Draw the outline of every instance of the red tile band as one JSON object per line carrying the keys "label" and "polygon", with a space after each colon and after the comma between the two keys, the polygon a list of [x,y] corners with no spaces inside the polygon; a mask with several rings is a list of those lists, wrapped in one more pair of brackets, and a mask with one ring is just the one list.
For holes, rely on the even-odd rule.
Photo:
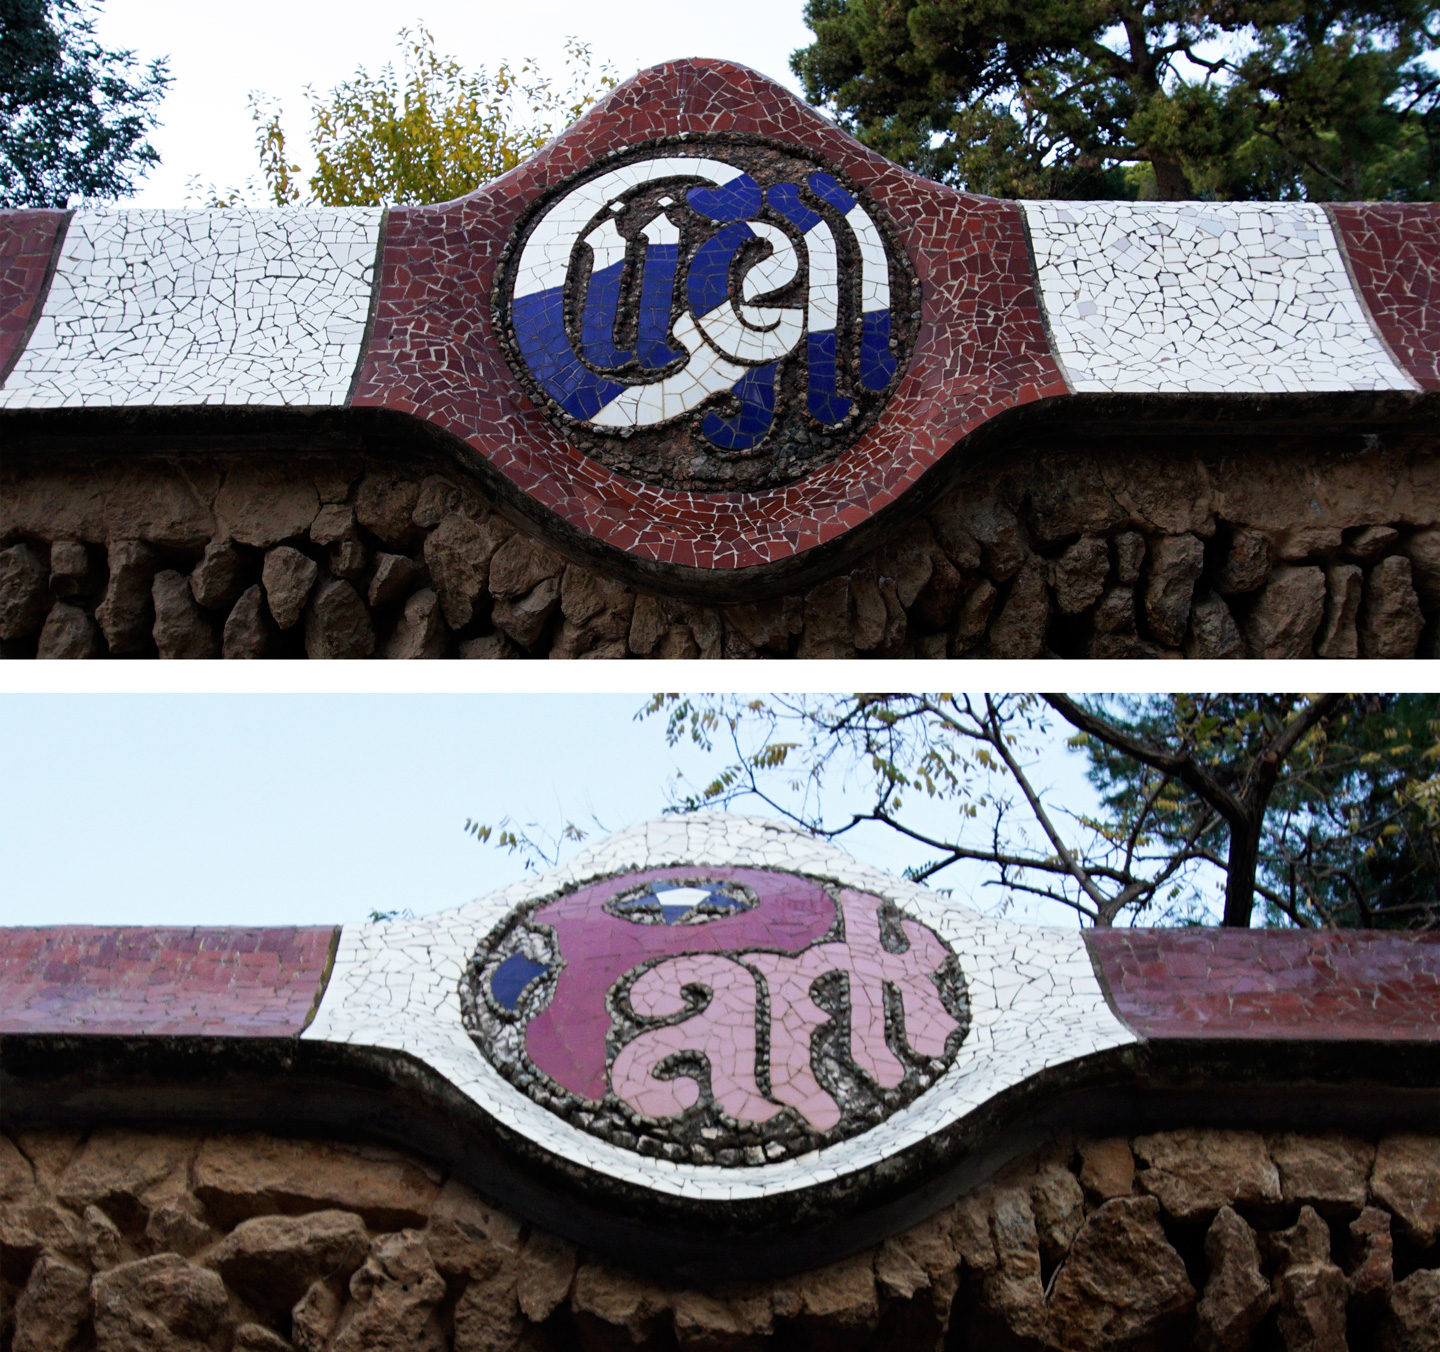
{"label": "red tile band", "polygon": [[[966,434],[1005,409],[1066,392],[1049,350],[1020,212],[1015,205],[962,194],[902,170],[854,141],[779,86],[740,66],[696,59],[652,68],[621,87],[537,156],[468,198],[438,207],[399,208],[389,213],[372,337],[355,386],[354,404],[389,408],[428,420],[459,438],[497,473],[581,535],[660,565],[728,571],[777,563],[844,535],[904,494]],[[522,391],[493,334],[489,300],[502,252],[523,212],[543,193],[605,156],[657,137],[703,133],[757,136],[819,155],[872,194],[919,277],[922,319],[909,366],[875,425],[831,463],[785,487],[750,493],[701,493],[667,489],[618,475],[573,448]]]}
{"label": "red tile band", "polygon": [[1440,935],[1405,936],[1372,932],[1268,931],[1208,929],[1164,930],[1087,930],[1090,951],[1117,1013],[1138,1035],[1148,1038],[1200,1038],[1298,1040],[1434,1040],[1440,1033]]}
{"label": "red tile band", "polygon": [[43,300],[57,241],[68,215],[61,211],[35,210],[0,212],[0,381],[4,377],[25,343]]}
{"label": "red tile band", "polygon": [[1373,320],[1398,362],[1425,390],[1440,390],[1440,210],[1433,204],[1339,204],[1328,208],[1339,232],[1356,283]]}
{"label": "red tile band", "polygon": [[284,928],[74,927],[0,928],[0,1033],[151,1035],[208,1035],[234,1037],[295,1037],[302,1031],[322,992],[338,930],[332,927]]}

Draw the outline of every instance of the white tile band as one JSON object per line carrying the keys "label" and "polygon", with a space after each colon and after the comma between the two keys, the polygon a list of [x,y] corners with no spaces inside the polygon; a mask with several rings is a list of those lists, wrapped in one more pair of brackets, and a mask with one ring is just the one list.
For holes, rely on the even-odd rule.
{"label": "white tile band", "polygon": [[362,349],[383,212],[378,207],[260,211],[129,210],[114,212],[77,211],[71,220],[46,302],[27,347],[0,392],[0,408],[233,405],[318,406],[343,404]]}
{"label": "white tile band", "polygon": [[[857,861],[836,847],[772,821],[715,812],[655,821],[618,833],[558,869],[442,914],[411,921],[345,927],[326,994],[305,1038],[403,1051],[427,1064],[503,1125],[550,1152],[605,1176],[679,1198],[719,1202],[775,1196],[860,1172],[954,1124],[1003,1091],[1050,1067],[1136,1040],[1108,1009],[1079,931],[1023,926],[992,919]],[[476,1049],[461,1021],[458,986],[476,945],[517,905],[601,876],[669,865],[767,867],[827,878],[892,900],[938,932],[955,949],[968,984],[973,1026],[948,1072],[915,1101],[870,1131],[791,1160],[746,1167],[686,1164],[640,1156],[574,1128],[513,1088]]]}
{"label": "white tile band", "polygon": [[1057,354],[1076,392],[1247,393],[1402,390],[1418,388],[1377,338],[1349,276],[1332,224],[1319,205],[1262,203],[1134,203],[1098,202],[1024,202],[1042,298]]}

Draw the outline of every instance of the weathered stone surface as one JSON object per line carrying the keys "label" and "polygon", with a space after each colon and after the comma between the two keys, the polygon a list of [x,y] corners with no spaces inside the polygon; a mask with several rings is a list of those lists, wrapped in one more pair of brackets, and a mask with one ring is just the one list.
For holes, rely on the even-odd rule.
{"label": "weathered stone surface", "polygon": [[1209,1271],[1197,1309],[1195,1352],[1249,1352],[1252,1335],[1273,1304],[1270,1285],[1261,1272],[1259,1247],[1253,1230],[1231,1207],[1220,1208],[1205,1237],[1205,1253]]}
{"label": "weathered stone surface", "polygon": [[58,601],[53,605],[42,629],[36,656],[41,659],[80,659],[97,658],[103,655],[103,647],[99,628],[91,616],[78,606],[65,601]]}
{"label": "weathered stone surface", "polygon": [[1079,1180],[1084,1190],[1099,1201],[1131,1194],[1135,1175],[1135,1164],[1129,1141],[1121,1136],[1082,1141],[1078,1146],[1081,1162]]}
{"label": "weathered stone surface", "polygon": [[1160,1206],[1153,1198],[1116,1198],[1101,1205],[1084,1223],[1055,1279],[1049,1305],[1056,1343],[1068,1352],[1101,1352],[1105,1349],[1166,1352],[1193,1310],[1196,1294],[1188,1279],[1184,1263],[1169,1242],[1160,1224]]}
{"label": "weathered stone surface", "polygon": [[[291,1338],[298,1352],[324,1352],[342,1313],[344,1303],[332,1280],[313,1282],[291,1311]],[[337,1274],[338,1281],[344,1281],[347,1274]]]}
{"label": "weathered stone surface", "polygon": [[487,591],[491,558],[513,533],[513,529],[496,517],[488,517],[481,525],[458,512],[450,512],[425,540],[424,557],[451,629],[463,629],[474,619]]}
{"label": "weathered stone surface", "polygon": [[332,503],[321,506],[309,528],[309,536],[316,544],[327,547],[357,539],[357,525],[354,507],[341,503]]}
{"label": "weathered stone surface", "polygon": [[374,567],[367,594],[368,603],[373,607],[381,607],[407,593],[423,576],[425,569],[407,556],[380,552],[375,555]]}
{"label": "weathered stone surface", "polygon": [[241,461],[230,468],[214,500],[215,538],[232,539],[241,544],[267,549],[284,541],[300,537],[307,532],[319,509],[320,503],[313,481],[286,473],[274,465]]}
{"label": "weathered stone surface", "polygon": [[989,1201],[989,1227],[994,1263],[979,1270],[975,1284],[975,1305],[972,1328],[972,1342],[982,1346],[1007,1339],[1045,1343],[1052,1333],[1041,1276],[1041,1262],[1032,1206],[1027,1191],[1014,1187],[1003,1187],[995,1190]]}
{"label": "weathered stone surface", "polygon": [[155,575],[152,584],[152,597],[155,613],[153,636],[160,659],[203,659],[220,657],[220,647],[209,619],[196,603],[187,577],[174,570],[163,570]]}
{"label": "weathered stone surface", "polygon": [[383,1230],[423,1224],[440,1189],[439,1180],[412,1160],[392,1150],[375,1147],[347,1147],[257,1135],[208,1137],[201,1145],[193,1166],[194,1190],[221,1223],[229,1226],[243,1219],[268,1212],[295,1212],[331,1208],[357,1212],[372,1229]]}
{"label": "weathered stone surface", "polygon": [[131,1262],[97,1275],[90,1286],[97,1352],[212,1352],[212,1341],[227,1314],[228,1300],[223,1282],[215,1272],[191,1264],[177,1255],[161,1254]]}
{"label": "weathered stone surface", "polygon": [[1326,570],[1327,596],[1324,621],[1315,648],[1317,657],[1329,659],[1354,659],[1359,653],[1357,623],[1363,588],[1363,573],[1356,565],[1342,565],[1331,566]]}
{"label": "weathered stone surface", "polygon": [[265,1325],[252,1322],[239,1325],[235,1330],[232,1345],[232,1352],[292,1352],[292,1344],[279,1334]]}
{"label": "weathered stone surface", "polygon": [[352,582],[361,578],[367,569],[368,555],[364,546],[357,540],[345,539],[329,550],[328,567],[332,575]]}
{"label": "weathered stone surface", "polygon": [[532,1231],[521,1248],[516,1284],[516,1294],[521,1310],[533,1323],[542,1323],[569,1295],[576,1272],[577,1260],[573,1247],[564,1241],[540,1231]]}
{"label": "weathered stone surface", "polygon": [[1279,1173],[1283,1197],[1287,1203],[1312,1205],[1323,1215],[1353,1214],[1365,1206],[1366,1184],[1375,1155],[1375,1146],[1359,1138],[1338,1133],[1322,1134],[1283,1133],[1267,1139],[1268,1151]]}
{"label": "weathered stone surface", "polygon": [[1208,536],[1215,530],[1211,512],[1215,495],[1211,485],[1207,466],[1197,458],[1126,455],[1122,454],[1105,456],[1101,462],[1101,476],[1119,505],[1127,510],[1129,517],[1155,532],[1170,535],[1193,533]]}
{"label": "weathered stone surface", "polygon": [[1006,581],[1017,574],[1030,552],[1024,529],[1015,513],[1004,504],[992,501],[967,504],[957,524],[979,542],[984,572],[996,582]]}
{"label": "weathered stone surface", "polygon": [[1258,1133],[1249,1131],[1185,1129],[1135,1138],[1134,1153],[1144,1166],[1138,1177],[1141,1188],[1156,1197],[1169,1215],[1184,1222],[1207,1219],[1222,1206],[1248,1206],[1281,1200],[1279,1176]]}
{"label": "weathered stone surface", "polygon": [[366,473],[356,493],[354,512],[356,521],[389,549],[403,552],[409,545],[415,533],[413,514],[418,502],[419,486],[413,479],[383,471],[371,471]]}
{"label": "weathered stone surface", "polygon": [[1326,590],[1325,574],[1319,567],[1286,566],[1276,569],[1263,589],[1242,626],[1251,657],[1271,659],[1306,658],[1313,656],[1312,644],[1323,617]]}
{"label": "weathered stone surface", "polygon": [[233,541],[225,540],[207,543],[204,555],[191,574],[189,581],[195,601],[208,609],[226,609],[232,606],[246,586],[246,566],[244,557]]}
{"label": "weathered stone surface", "polygon": [[1050,598],[1046,580],[1046,568],[1040,560],[1032,558],[1019,570],[1012,585],[1010,593],[990,626],[987,642],[988,655],[995,658],[1010,659],[1033,659],[1043,653],[1050,612]]}
{"label": "weathered stone surface", "polygon": [[1030,1185],[1032,1207],[1041,1254],[1044,1261],[1052,1266],[1061,1261],[1084,1221],[1084,1195],[1080,1184],[1073,1173],[1058,1162],[1046,1161],[1039,1166]]}
{"label": "weathered stone surface", "polygon": [[967,594],[959,610],[950,643],[950,656],[961,656],[983,639],[992,612],[998,596],[998,590],[988,578],[981,578]]}
{"label": "weathered stone surface", "polygon": [[188,1207],[178,1202],[161,1202],[151,1209],[145,1226],[145,1235],[156,1251],[172,1252],[189,1258],[218,1240],[217,1233]]}
{"label": "weathered stone surface", "polygon": [[1271,541],[1264,532],[1243,528],[1233,532],[1223,563],[1215,580],[1215,591],[1224,596],[1247,593],[1258,589],[1269,575],[1273,556]]}
{"label": "weathered stone surface", "polygon": [[43,624],[50,602],[48,565],[29,544],[20,543],[0,550],[0,639],[9,640],[24,638],[38,631]]}
{"label": "weathered stone surface", "polygon": [[1346,1337],[1346,1281],[1338,1266],[1329,1260],[1329,1230],[1313,1207],[1302,1207],[1297,1225],[1270,1238],[1272,1252],[1279,1259],[1274,1287],[1278,1306],[1277,1326],[1284,1346],[1288,1352],[1348,1352]]}
{"label": "weathered stone surface", "polygon": [[1244,641],[1227,605],[1218,595],[1206,592],[1201,594],[1189,616],[1189,627],[1184,650],[1186,658],[1206,660],[1235,659],[1245,657]]}
{"label": "weathered stone surface", "polygon": [[137,1256],[125,1242],[115,1222],[98,1207],[92,1205],[85,1207],[82,1219],[86,1255],[91,1267],[96,1270],[104,1270]]}
{"label": "weathered stone surface", "polygon": [[298,1301],[312,1283],[323,1278],[343,1278],[360,1267],[371,1245],[361,1217],[343,1210],[323,1210],[299,1216],[260,1216],[241,1222],[205,1256],[205,1265],[219,1272],[227,1283],[258,1307],[273,1310],[288,1309]]}
{"label": "weathered stone surface", "polygon": [[473,1278],[467,1282],[454,1311],[453,1352],[512,1352],[521,1346],[527,1323],[518,1306],[512,1273],[504,1271],[490,1277]]}
{"label": "weathered stone surface", "polygon": [[1421,1248],[1429,1248],[1440,1235],[1440,1137],[1401,1132],[1382,1138],[1378,1144],[1371,1179],[1372,1196],[1400,1221],[1404,1233]]}
{"label": "weathered stone surface", "polygon": [[502,1269],[507,1271],[512,1285],[521,1242],[521,1226],[516,1219],[488,1204],[471,1189],[457,1180],[451,1179],[445,1184],[432,1207],[426,1232],[426,1241],[438,1269],[447,1276],[464,1274],[473,1277],[487,1277]]}
{"label": "weathered stone surface", "polygon": [[1078,614],[1098,600],[1104,590],[1109,568],[1109,550],[1107,540],[1083,536],[1054,561],[1052,582],[1057,606],[1064,614]]}
{"label": "weathered stone surface", "polygon": [[520,647],[528,649],[536,645],[559,606],[560,592],[560,580],[557,575],[539,581],[529,592],[509,600],[496,600],[491,609],[491,619],[496,629],[504,633]]}
{"label": "weathered stone surface", "polygon": [[1393,1284],[1393,1244],[1390,1213],[1376,1207],[1366,1207],[1348,1226],[1347,1281],[1351,1305],[1366,1308],[1372,1306]]}
{"label": "weathered stone surface", "polygon": [[1344,551],[1347,556],[1363,563],[1372,562],[1393,547],[1399,539],[1399,532],[1392,527],[1383,525],[1368,525],[1354,532],[1346,532]]}
{"label": "weathered stone surface", "polygon": [[1194,585],[1204,568],[1204,545],[1194,535],[1163,536],[1152,544],[1143,604],[1147,627],[1158,642],[1176,648],[1184,638],[1188,625]]}
{"label": "weathered stone surface", "polygon": [[332,1341],[332,1352],[447,1352],[446,1339],[438,1317],[438,1307],[446,1293],[445,1282],[436,1269],[419,1232],[408,1230],[380,1236],[373,1242],[368,1259],[349,1281],[354,1308]]}
{"label": "weathered stone surface", "polygon": [[368,657],[375,649],[375,634],[369,612],[352,584],[340,578],[321,581],[306,610],[305,645],[307,656],[313,659],[355,659]]}
{"label": "weathered stone surface", "polygon": [[10,1200],[30,1193],[35,1187],[34,1167],[8,1136],[0,1133],[0,1200]]}
{"label": "weathered stone surface", "polygon": [[443,656],[449,641],[449,631],[444,622],[438,597],[432,589],[425,588],[411,594],[407,599],[394,629],[381,650],[382,657],[389,659],[436,659]]}
{"label": "weathered stone surface", "polygon": [[781,1290],[793,1297],[791,1317],[805,1323],[823,1324],[833,1330],[866,1330],[874,1328],[879,1319],[879,1303],[872,1256],[867,1252],[798,1275],[780,1283]]}
{"label": "weathered stone surface", "polygon": [[77,1217],[69,1210],[50,1201],[35,1199],[9,1203],[0,1209],[0,1254],[19,1254],[29,1261],[44,1252],[75,1260],[83,1260],[86,1254],[85,1233]]}
{"label": "weathered stone surface", "polygon": [[683,1289],[673,1295],[673,1326],[678,1346],[686,1352],[738,1352],[755,1347],[759,1340],[768,1338],[773,1330],[773,1312],[771,1300],[760,1294],[732,1294],[720,1295]]}
{"label": "weathered stone surface", "polygon": [[884,1295],[910,1301],[917,1292],[928,1288],[931,1280],[925,1270],[898,1240],[892,1237],[885,1240],[874,1253],[874,1277],[877,1288]]}
{"label": "weathered stone surface", "polygon": [[448,479],[438,475],[430,475],[420,482],[416,502],[411,514],[412,523],[417,527],[428,530],[436,525],[449,513],[459,507],[462,497],[460,489]]}
{"label": "weathered stone surface", "polygon": [[274,630],[262,586],[256,583],[245,590],[232,609],[226,621],[222,636],[222,656],[228,659],[257,659],[266,656],[272,641]]}
{"label": "weathered stone surface", "polygon": [[646,1342],[657,1319],[669,1308],[668,1294],[657,1284],[627,1271],[597,1261],[588,1261],[581,1264],[576,1272],[570,1301],[571,1309],[583,1331],[591,1331],[591,1336],[607,1342],[607,1330],[622,1329],[628,1334],[628,1341],[637,1345]]}
{"label": "weathered stone surface", "polygon": [[66,600],[87,593],[90,589],[92,577],[88,549],[82,541],[60,539],[51,544],[49,564],[49,589],[52,596]]}
{"label": "weathered stone surface", "polygon": [[[820,584],[806,593],[804,600],[803,627],[796,655],[804,659],[823,659],[844,660],[855,657],[848,576],[839,576]],[[634,623],[640,619],[640,599],[637,600],[631,643],[634,650]]]}
{"label": "weathered stone surface", "polygon": [[1146,542],[1144,536],[1134,531],[1126,531],[1115,537],[1112,543],[1114,552],[1116,582],[1123,587],[1132,587],[1138,582],[1146,554]]}
{"label": "weathered stone surface", "polygon": [[627,586],[571,564],[562,575],[560,609],[563,620],[550,653],[551,658],[575,658],[587,656],[602,649],[623,657],[629,633],[635,595]]}
{"label": "weathered stone surface", "polygon": [[270,550],[265,557],[262,569],[262,582],[270,614],[280,630],[288,630],[298,621],[319,575],[318,565],[306,555],[289,545],[280,545]]}
{"label": "weathered stone surface", "polygon": [[151,581],[160,564],[158,556],[148,545],[136,540],[118,540],[111,543],[108,550],[109,578],[104,596],[95,613],[111,655],[123,655],[143,650],[150,644],[153,621]]}
{"label": "weathered stone surface", "polygon": [[1405,549],[1412,563],[1412,582],[1424,604],[1433,607],[1440,606],[1440,527],[1431,526],[1412,535]]}
{"label": "weathered stone surface", "polygon": [[1422,1269],[1414,1272],[1388,1291],[1379,1328],[1379,1352],[1440,1352],[1440,1270]]}
{"label": "weathered stone surface", "polygon": [[475,660],[506,660],[523,658],[524,654],[503,634],[489,634],[466,640],[460,645],[459,655],[462,659]]}
{"label": "weathered stone surface", "polygon": [[85,1272],[48,1254],[42,1254],[33,1266],[15,1305],[15,1328],[12,1352],[64,1352],[75,1344],[90,1315],[90,1278]]}
{"label": "weathered stone surface", "polygon": [[[755,650],[778,656],[788,654],[793,637],[801,633],[804,625],[803,604],[795,597],[786,597],[769,600],[727,606],[722,609],[724,627],[737,631]],[[641,598],[636,597],[637,609]]]}
{"label": "weathered stone surface", "polygon": [[513,600],[529,593],[542,582],[559,578],[566,565],[562,557],[536,539],[516,533],[497,549],[491,560],[488,586],[492,595],[500,600]]}
{"label": "weathered stone surface", "polygon": [[1365,581],[1359,629],[1359,646],[1363,658],[1414,658],[1424,620],[1411,578],[1410,560],[1401,555],[1392,555],[1381,560],[1372,567]]}

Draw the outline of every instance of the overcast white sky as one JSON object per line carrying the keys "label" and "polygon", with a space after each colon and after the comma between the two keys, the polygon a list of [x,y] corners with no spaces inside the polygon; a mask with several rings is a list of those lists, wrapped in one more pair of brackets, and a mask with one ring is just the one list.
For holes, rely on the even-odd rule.
{"label": "overcast white sky", "polygon": [[801,0],[727,0],[723,5],[634,0],[606,9],[572,0],[399,0],[395,4],[364,0],[249,0],[242,5],[197,3],[193,0],[105,0],[97,31],[105,46],[131,48],[144,60],[168,54],[174,81],[162,111],[164,125],[152,139],[164,160],[130,204],[155,207],[183,206],[190,177],[223,186],[238,184],[258,171],[246,95],[254,89],[281,99],[293,144],[303,147],[307,130],[301,93],[306,84],[325,92],[363,64],[375,70],[395,57],[397,31],[420,20],[433,32],[442,51],[455,55],[469,68],[531,57],[562,78],[564,38],[571,35],[591,45],[597,63],[612,62],[621,75],[677,57],[704,56],[740,61],[798,90],[788,66],[790,52],[813,39],[803,21]]}
{"label": "overcast white sky", "polygon": [[[520,863],[464,834],[464,819],[600,820],[611,831],[661,814],[677,766],[696,774],[715,763],[665,747],[662,719],[634,720],[643,695],[194,694],[40,695],[0,694],[0,861],[0,924],[276,924],[356,921],[372,910],[409,908],[417,914],[455,906],[520,877]],[[1073,808],[1093,801],[1080,762],[1058,739],[1038,773]],[[892,838],[878,833],[841,842],[853,853],[896,872],[913,858]],[[958,898],[990,910],[1004,899],[974,874],[948,879]],[[1071,925],[1069,912],[1019,907],[1014,916]]]}

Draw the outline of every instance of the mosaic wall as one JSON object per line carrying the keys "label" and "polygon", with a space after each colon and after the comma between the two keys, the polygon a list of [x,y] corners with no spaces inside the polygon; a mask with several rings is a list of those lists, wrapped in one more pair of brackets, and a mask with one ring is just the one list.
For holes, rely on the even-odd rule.
{"label": "mosaic wall", "polygon": [[427,423],[556,537],[680,577],[776,567],[843,538],[898,502],[969,435],[1021,406],[1078,395],[1365,396],[1325,407],[1324,419],[1388,395],[1390,412],[1428,426],[1421,395],[1440,388],[1435,366],[1440,210],[1427,205],[1008,203],[958,193],[892,166],[755,72],[720,62],[686,61],[642,71],[518,169],[457,202],[388,211],[6,213],[0,232],[0,409],[33,432],[43,411],[261,406],[382,410]]}

